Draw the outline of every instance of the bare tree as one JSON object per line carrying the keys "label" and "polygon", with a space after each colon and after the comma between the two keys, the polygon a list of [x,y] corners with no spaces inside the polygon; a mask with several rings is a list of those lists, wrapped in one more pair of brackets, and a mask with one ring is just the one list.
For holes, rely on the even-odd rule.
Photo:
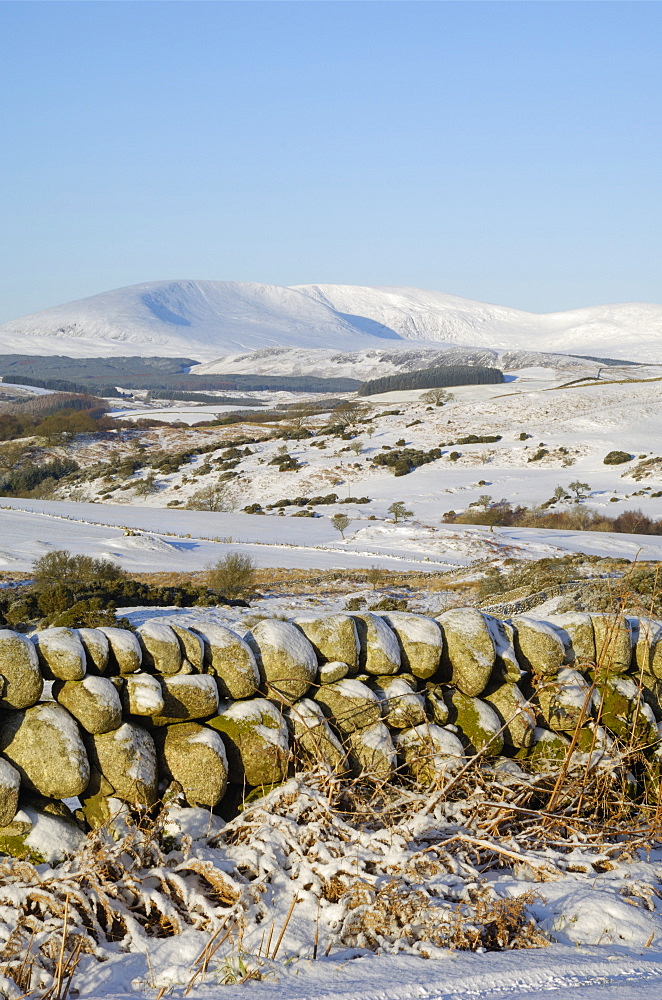
{"label": "bare tree", "polygon": [[186,508],[192,510],[219,512],[230,510],[232,505],[228,501],[224,486],[217,482],[212,482],[203,487],[192,495],[186,504]]}

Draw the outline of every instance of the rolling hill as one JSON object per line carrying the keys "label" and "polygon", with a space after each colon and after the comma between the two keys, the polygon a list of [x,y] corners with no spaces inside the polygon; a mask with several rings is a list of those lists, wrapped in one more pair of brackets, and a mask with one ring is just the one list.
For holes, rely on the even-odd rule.
{"label": "rolling hill", "polygon": [[179,280],[150,282],[110,291],[14,320],[0,327],[0,353],[94,357],[128,355],[190,356],[205,362],[228,356],[277,348],[324,349],[346,353],[383,349],[396,350],[441,349],[451,346],[593,355],[648,362],[662,362],[662,305],[636,303],[598,306],[550,314],[536,314],[415,288],[309,285],[291,287],[239,282]]}

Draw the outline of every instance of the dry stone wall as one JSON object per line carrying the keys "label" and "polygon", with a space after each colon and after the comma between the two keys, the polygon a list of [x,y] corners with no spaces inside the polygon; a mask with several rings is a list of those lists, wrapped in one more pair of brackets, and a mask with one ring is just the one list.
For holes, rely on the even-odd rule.
{"label": "dry stone wall", "polygon": [[86,828],[100,825],[124,804],[144,809],[165,796],[181,795],[189,805],[210,808],[283,780],[293,767],[315,765],[381,782],[399,772],[425,784],[442,784],[472,756],[517,758],[523,767],[542,768],[563,758],[573,741],[579,752],[608,751],[620,741],[634,743],[655,762],[661,755],[658,722],[662,717],[662,623],[650,619],[579,613],[541,619],[523,614],[502,621],[474,608],[458,608],[432,618],[402,612],[346,614],[261,621],[245,635],[202,621],[189,629],[154,618],[134,632],[118,628],[44,629],[31,637],[0,629],[0,851],[20,852],[30,822],[25,809],[46,811]]}

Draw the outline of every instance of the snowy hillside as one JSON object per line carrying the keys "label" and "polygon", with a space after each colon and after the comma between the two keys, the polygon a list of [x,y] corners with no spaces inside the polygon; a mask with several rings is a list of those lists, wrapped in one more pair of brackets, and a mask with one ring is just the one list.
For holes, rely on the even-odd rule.
{"label": "snowy hillside", "polygon": [[361,332],[326,306],[307,294],[284,287],[260,284],[216,281],[157,281],[114,290],[18,319],[0,327],[0,353],[62,354],[79,357],[116,356],[130,354],[197,357],[210,360],[221,355],[281,345],[315,348],[329,347],[349,351],[371,346],[378,338]]}
{"label": "snowy hillside", "polygon": [[633,303],[606,305],[548,314],[534,314],[511,308],[482,303],[438,292],[404,287],[369,287],[334,285],[305,285],[298,288],[366,331],[390,332],[410,340],[438,341],[465,346],[588,354],[653,362],[661,361],[662,305]]}
{"label": "snowy hillside", "polygon": [[253,283],[178,280],[151,282],[110,291],[9,322],[0,328],[0,353],[61,354],[83,357],[135,354],[196,357],[203,361],[272,348],[324,349],[349,353],[380,348],[392,351],[449,346],[585,354],[662,363],[662,304],[628,304],[599,306],[552,314],[536,314],[415,288],[310,285],[286,287]]}

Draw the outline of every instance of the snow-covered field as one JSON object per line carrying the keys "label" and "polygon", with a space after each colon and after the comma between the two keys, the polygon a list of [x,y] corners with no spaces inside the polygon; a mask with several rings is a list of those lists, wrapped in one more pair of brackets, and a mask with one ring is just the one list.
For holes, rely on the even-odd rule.
{"label": "snow-covered field", "polygon": [[485,526],[402,524],[353,522],[344,542],[327,518],[296,519],[138,507],[4,498],[0,510],[0,570],[28,571],[34,559],[54,549],[66,548],[72,552],[112,558],[132,572],[198,571],[230,550],[250,553],[257,565],[299,568],[368,568],[374,565],[387,569],[428,571],[468,565],[479,559],[535,559],[572,552],[647,560],[662,560],[662,536],[643,536],[613,533],[517,528],[497,528],[492,532]]}

